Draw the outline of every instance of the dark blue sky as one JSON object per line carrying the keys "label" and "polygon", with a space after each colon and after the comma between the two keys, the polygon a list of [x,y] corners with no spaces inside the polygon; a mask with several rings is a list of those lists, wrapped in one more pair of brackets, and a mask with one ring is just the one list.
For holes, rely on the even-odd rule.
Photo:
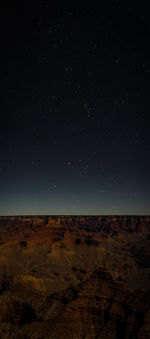
{"label": "dark blue sky", "polygon": [[2,52],[0,148],[0,215],[29,214],[150,214],[150,120],[149,116],[150,108],[149,95],[150,81],[150,27],[147,9],[141,6],[131,5],[128,1],[124,4],[120,1],[109,1],[99,8],[83,7],[50,7],[46,1],[36,2],[32,1],[30,5],[23,3],[18,7],[6,7],[1,10]]}

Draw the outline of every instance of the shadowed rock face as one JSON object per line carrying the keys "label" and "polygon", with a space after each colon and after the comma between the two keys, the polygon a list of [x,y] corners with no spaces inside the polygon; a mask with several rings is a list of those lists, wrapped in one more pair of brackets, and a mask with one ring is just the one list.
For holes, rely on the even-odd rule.
{"label": "shadowed rock face", "polygon": [[150,244],[150,217],[130,216],[51,216],[32,217],[1,217],[0,222],[0,338],[26,339],[61,338],[125,338],[137,338],[141,339],[150,337]]}

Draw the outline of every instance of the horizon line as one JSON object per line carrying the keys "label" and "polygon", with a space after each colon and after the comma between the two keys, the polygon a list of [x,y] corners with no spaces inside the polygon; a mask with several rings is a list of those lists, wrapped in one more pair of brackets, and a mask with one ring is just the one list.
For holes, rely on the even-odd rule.
{"label": "horizon line", "polygon": [[0,215],[0,219],[2,217],[40,217],[45,216],[45,217],[62,216],[60,217],[65,216],[72,216],[76,217],[81,216],[87,217],[85,216],[111,216],[115,217],[120,216],[137,216],[146,217],[150,217],[150,214],[16,214],[12,215]]}

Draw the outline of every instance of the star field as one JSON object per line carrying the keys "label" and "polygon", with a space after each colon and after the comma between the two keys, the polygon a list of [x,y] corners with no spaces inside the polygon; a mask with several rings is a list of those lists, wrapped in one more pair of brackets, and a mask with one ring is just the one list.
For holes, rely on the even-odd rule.
{"label": "star field", "polygon": [[150,77],[150,26],[146,7],[131,4],[128,0],[125,5],[120,1],[112,1],[95,8],[84,6],[61,6],[57,8],[44,1],[36,2],[32,1],[29,6],[24,2],[19,6],[11,5],[4,8],[1,13],[1,28],[3,32],[2,49],[0,150],[0,215],[33,214],[150,214],[150,136],[149,99]]}

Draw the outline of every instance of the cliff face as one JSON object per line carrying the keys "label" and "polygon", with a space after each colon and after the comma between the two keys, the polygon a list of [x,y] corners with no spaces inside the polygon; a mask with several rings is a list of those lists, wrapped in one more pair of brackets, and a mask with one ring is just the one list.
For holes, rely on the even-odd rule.
{"label": "cliff face", "polygon": [[0,338],[89,338],[149,338],[150,328],[150,306],[149,299],[150,265],[150,217],[107,216],[89,217],[58,216],[32,217],[27,217],[0,218]]}
{"label": "cliff face", "polygon": [[55,337],[55,333],[58,337],[63,333],[66,338],[71,334],[71,337],[83,338],[136,338],[140,335],[142,338],[143,333],[149,335],[148,328],[144,328],[144,323],[147,316],[148,303],[149,301],[144,294],[132,294],[129,290],[124,288],[121,284],[114,282],[109,274],[101,270],[93,273],[80,287],[76,295],[64,308],[63,312],[60,313],[54,326],[51,330],[54,337]]}

